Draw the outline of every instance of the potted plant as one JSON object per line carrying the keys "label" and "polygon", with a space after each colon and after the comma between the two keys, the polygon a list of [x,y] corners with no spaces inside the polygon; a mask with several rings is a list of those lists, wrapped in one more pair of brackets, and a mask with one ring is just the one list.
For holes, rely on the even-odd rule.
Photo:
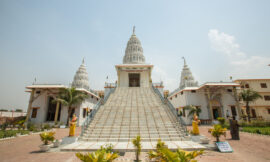
{"label": "potted plant", "polygon": [[55,137],[54,138],[55,132],[43,132],[45,133],[41,133],[40,136],[41,140],[43,143],[43,145],[40,145],[40,147],[41,151],[42,151],[44,152],[49,150],[50,148],[50,147],[49,143],[53,141],[54,141]]}
{"label": "potted plant", "polygon": [[220,140],[219,139],[221,135],[225,136],[226,138],[226,131],[227,129],[222,127],[221,125],[217,124],[213,126],[215,127],[210,129],[209,128],[208,132],[211,133],[212,136],[216,138],[217,141],[215,142],[219,142]]}
{"label": "potted plant", "polygon": [[61,140],[56,139],[53,143],[54,148],[55,147],[59,147],[61,143]]}

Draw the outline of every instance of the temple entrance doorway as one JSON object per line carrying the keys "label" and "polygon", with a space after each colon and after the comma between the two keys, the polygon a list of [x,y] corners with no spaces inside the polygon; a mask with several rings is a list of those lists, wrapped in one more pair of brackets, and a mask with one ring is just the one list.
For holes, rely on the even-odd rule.
{"label": "temple entrance doorway", "polygon": [[140,87],[140,74],[138,73],[129,73],[129,87]]}
{"label": "temple entrance doorway", "polygon": [[219,117],[221,117],[221,112],[220,107],[216,106],[213,106],[212,110],[213,116],[215,120]]}
{"label": "temple entrance doorway", "polygon": [[[56,108],[57,104],[53,102],[53,97],[49,97],[48,109],[47,114],[46,121],[54,121],[56,110]],[[60,120],[61,110],[61,103],[59,106],[59,110],[57,118],[57,122],[58,121]]]}

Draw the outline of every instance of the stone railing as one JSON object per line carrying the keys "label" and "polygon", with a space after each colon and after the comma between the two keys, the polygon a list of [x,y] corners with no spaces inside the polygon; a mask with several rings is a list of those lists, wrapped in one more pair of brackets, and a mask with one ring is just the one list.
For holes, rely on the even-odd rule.
{"label": "stone railing", "polygon": [[115,83],[109,83],[105,82],[105,87],[108,88],[113,88],[117,86],[117,84]]}
{"label": "stone railing", "polygon": [[164,98],[159,91],[153,84],[152,87],[155,93],[158,94],[158,95],[163,103],[168,106],[171,111],[174,115],[179,123],[184,129],[187,134],[187,130],[186,125],[184,121],[181,116],[178,116],[177,112],[173,105],[170,103],[168,99],[164,99]]}
{"label": "stone railing", "polygon": [[155,87],[163,87],[163,82],[159,82],[161,83],[153,83],[151,84]]}
{"label": "stone railing", "polygon": [[100,106],[104,104],[107,100],[109,98],[110,94],[114,92],[116,88],[112,88],[107,96],[103,99],[101,98],[94,107],[91,112],[87,117],[83,123],[81,127],[81,137],[84,134],[85,130],[86,130],[93,119],[98,110],[99,110]]}

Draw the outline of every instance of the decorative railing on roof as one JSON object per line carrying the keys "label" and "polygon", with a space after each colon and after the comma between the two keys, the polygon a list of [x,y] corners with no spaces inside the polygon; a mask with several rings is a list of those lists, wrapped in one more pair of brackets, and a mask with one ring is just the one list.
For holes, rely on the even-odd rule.
{"label": "decorative railing on roof", "polygon": [[169,96],[170,96],[177,92],[178,92],[183,89],[180,88],[178,88],[173,91],[174,92],[169,93],[168,97]]}

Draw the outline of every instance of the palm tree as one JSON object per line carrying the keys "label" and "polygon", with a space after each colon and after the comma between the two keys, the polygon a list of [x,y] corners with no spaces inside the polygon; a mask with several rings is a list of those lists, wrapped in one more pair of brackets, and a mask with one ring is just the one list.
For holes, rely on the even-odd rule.
{"label": "palm tree", "polygon": [[198,117],[201,112],[201,108],[199,107],[197,107],[193,105],[188,105],[184,107],[185,110],[189,110],[189,112],[188,116],[194,116],[195,113]]}
{"label": "palm tree", "polygon": [[246,109],[248,120],[249,123],[250,121],[250,109],[249,104],[250,102],[254,102],[256,100],[260,98],[262,98],[262,96],[257,92],[253,90],[249,89],[244,89],[244,90],[240,92],[240,97],[239,95],[240,99],[242,99],[246,104]]}
{"label": "palm tree", "polygon": [[133,138],[132,142],[134,146],[136,149],[136,162],[139,162],[139,156],[141,152],[141,139],[139,135],[134,139]]}
{"label": "palm tree", "polygon": [[88,96],[83,92],[78,90],[77,91],[75,87],[70,87],[72,88],[66,88],[60,89],[58,96],[53,102],[59,102],[65,106],[69,107],[68,108],[68,116],[66,125],[67,124],[68,126],[69,119],[70,115],[71,117],[72,109],[75,109],[71,107],[73,106],[80,103],[86,99]]}

